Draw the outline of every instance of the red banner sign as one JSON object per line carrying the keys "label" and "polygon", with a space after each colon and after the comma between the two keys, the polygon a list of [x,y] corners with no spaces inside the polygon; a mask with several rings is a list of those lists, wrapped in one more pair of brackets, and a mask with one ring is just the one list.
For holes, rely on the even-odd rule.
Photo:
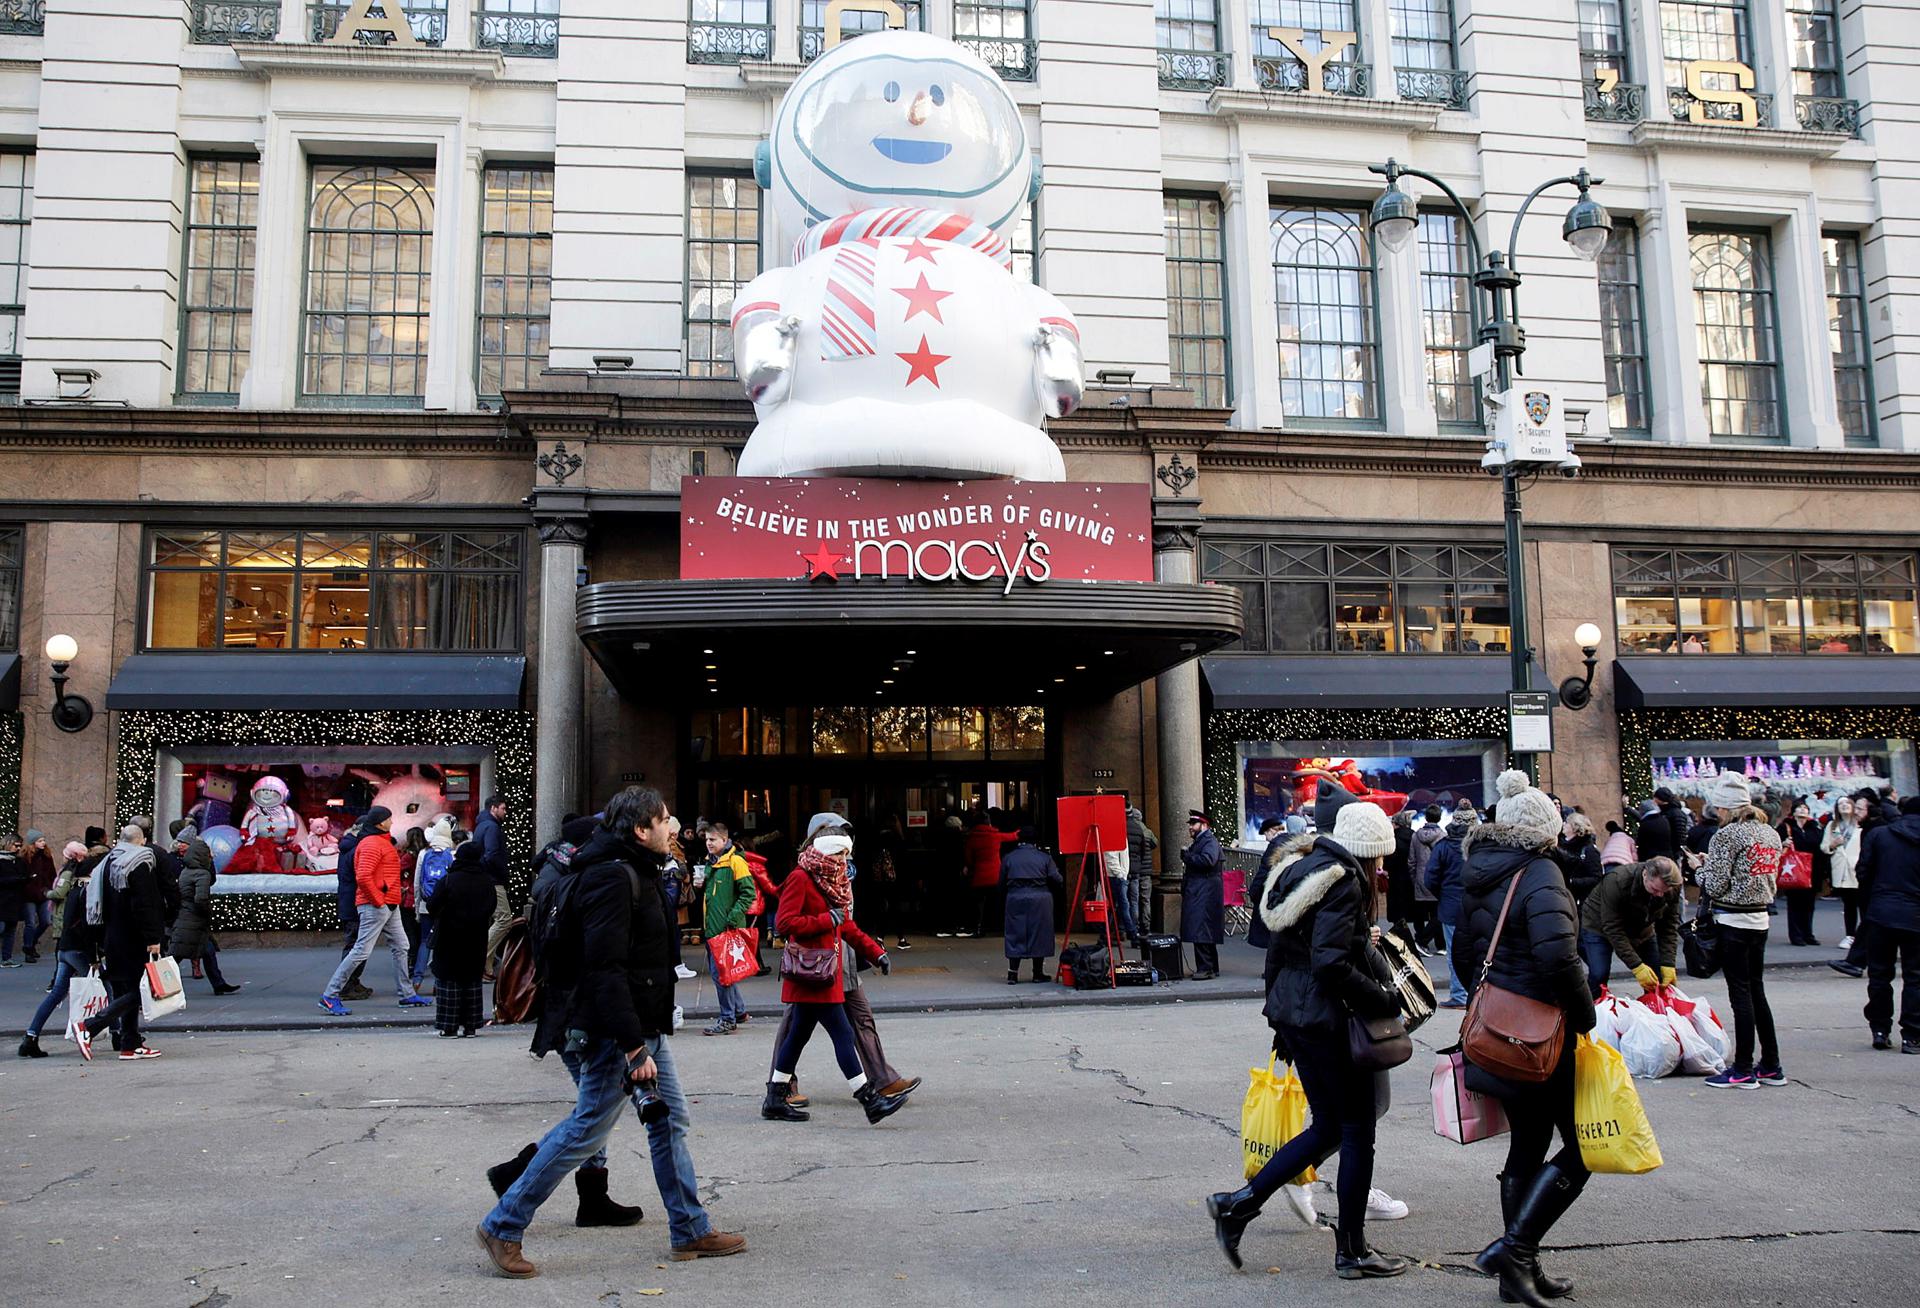
{"label": "red banner sign", "polygon": [[1145,484],[908,481],[884,479],[800,478],[776,479],[686,477],[681,486],[681,577],[685,579],[787,578],[832,581],[874,578],[982,582],[997,578],[1007,592],[1016,581],[1152,581],[1151,499]]}

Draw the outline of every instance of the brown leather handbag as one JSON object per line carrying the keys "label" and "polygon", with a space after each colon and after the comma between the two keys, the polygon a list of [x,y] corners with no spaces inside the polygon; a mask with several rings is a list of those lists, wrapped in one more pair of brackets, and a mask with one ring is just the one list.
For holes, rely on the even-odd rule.
{"label": "brown leather handbag", "polygon": [[1548,1080],[1561,1059],[1565,1040],[1565,1014],[1560,1008],[1492,984],[1487,978],[1524,868],[1513,875],[1462,1028],[1462,1050],[1467,1059],[1484,1070],[1508,1080],[1525,1083],[1539,1083]]}

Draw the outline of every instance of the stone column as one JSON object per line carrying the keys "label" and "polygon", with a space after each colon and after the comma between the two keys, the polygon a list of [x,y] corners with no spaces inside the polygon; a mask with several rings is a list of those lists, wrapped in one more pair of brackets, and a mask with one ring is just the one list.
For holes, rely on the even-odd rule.
{"label": "stone column", "polygon": [[[1180,874],[1179,852],[1183,844],[1187,811],[1204,806],[1202,763],[1202,720],[1197,660],[1189,659],[1156,677],[1158,756],[1159,835],[1161,860],[1160,895],[1165,894]],[[1153,539],[1156,582],[1194,585],[1198,573],[1196,555],[1201,503],[1196,499],[1156,497],[1153,503]]]}
{"label": "stone column", "polygon": [[535,843],[543,843],[556,837],[564,813],[584,810],[582,793],[583,689],[583,657],[576,632],[575,601],[587,536],[587,520],[584,512],[563,512],[539,516],[541,551],[538,645]]}

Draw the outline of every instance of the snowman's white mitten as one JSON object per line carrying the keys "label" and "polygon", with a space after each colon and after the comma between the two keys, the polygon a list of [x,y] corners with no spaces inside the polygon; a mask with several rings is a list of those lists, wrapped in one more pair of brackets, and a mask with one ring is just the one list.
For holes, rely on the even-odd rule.
{"label": "snowman's white mitten", "polygon": [[786,400],[790,391],[800,325],[799,319],[791,315],[777,317],[767,314],[759,314],[741,326],[736,345],[736,360],[741,382],[755,404],[777,404]]}
{"label": "snowman's white mitten", "polygon": [[1033,340],[1035,351],[1034,386],[1036,395],[1047,416],[1056,418],[1068,416],[1080,407],[1084,384],[1083,371],[1084,367],[1079,343],[1071,334],[1043,323],[1037,329]]}

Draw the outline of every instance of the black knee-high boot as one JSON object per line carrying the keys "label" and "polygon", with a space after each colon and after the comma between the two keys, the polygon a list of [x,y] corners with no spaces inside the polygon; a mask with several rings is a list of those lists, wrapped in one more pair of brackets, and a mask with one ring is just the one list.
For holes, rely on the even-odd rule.
{"label": "black knee-high boot", "polygon": [[1568,1209],[1584,1187],[1584,1176],[1578,1183],[1556,1164],[1549,1162],[1519,1189],[1506,1233],[1480,1253],[1474,1261],[1483,1273],[1499,1277],[1503,1299],[1537,1308],[1545,1308],[1550,1295],[1536,1285],[1539,1240]]}
{"label": "black knee-high boot", "polygon": [[[1517,1176],[1503,1171],[1499,1176],[1503,1221],[1510,1228],[1532,1178]],[[1571,1293],[1573,1286],[1572,1281],[1547,1276],[1540,1266],[1536,1251],[1531,1267],[1535,1289],[1543,1298],[1552,1299],[1561,1298]],[[1503,1302],[1517,1302],[1503,1287],[1501,1294]]]}
{"label": "black knee-high boot", "polygon": [[528,1144],[513,1159],[489,1168],[487,1172],[488,1181],[497,1196],[503,1196],[521,1176],[537,1153],[538,1144]]}

